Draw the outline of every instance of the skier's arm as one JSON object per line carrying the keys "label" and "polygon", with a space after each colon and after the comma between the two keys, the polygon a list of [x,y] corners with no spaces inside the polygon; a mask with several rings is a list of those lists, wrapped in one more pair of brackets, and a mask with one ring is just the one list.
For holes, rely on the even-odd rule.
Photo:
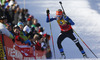
{"label": "skier's arm", "polygon": [[46,11],[47,15],[46,22],[50,22],[54,20],[56,20],[56,18],[50,18],[50,12],[48,8]]}
{"label": "skier's arm", "polygon": [[56,18],[50,18],[50,19],[49,21],[49,16],[47,16],[46,22],[50,22],[54,20],[56,20]]}
{"label": "skier's arm", "polygon": [[67,23],[70,23],[70,25],[75,25],[75,24],[67,15],[65,19],[65,20],[69,22]]}

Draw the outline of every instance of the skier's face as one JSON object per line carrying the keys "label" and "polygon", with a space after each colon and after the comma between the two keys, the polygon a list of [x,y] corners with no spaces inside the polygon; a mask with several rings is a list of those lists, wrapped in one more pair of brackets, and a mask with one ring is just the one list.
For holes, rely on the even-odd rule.
{"label": "skier's face", "polygon": [[60,20],[62,16],[63,15],[57,15],[57,19]]}

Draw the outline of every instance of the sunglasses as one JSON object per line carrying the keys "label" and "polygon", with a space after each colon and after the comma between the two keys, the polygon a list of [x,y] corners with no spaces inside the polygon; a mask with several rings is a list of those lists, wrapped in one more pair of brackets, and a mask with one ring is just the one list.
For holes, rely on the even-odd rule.
{"label": "sunglasses", "polygon": [[61,17],[63,15],[57,15],[57,17]]}

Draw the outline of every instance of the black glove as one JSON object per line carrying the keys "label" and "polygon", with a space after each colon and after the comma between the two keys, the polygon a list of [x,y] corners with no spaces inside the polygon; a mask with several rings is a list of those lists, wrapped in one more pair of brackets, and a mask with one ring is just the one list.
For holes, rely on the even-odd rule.
{"label": "black glove", "polygon": [[49,9],[46,10],[47,15],[47,17],[50,13]]}

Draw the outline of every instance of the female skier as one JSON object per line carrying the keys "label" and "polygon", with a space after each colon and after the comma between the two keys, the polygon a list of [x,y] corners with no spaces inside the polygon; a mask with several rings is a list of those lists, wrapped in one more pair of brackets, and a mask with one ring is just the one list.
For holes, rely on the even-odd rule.
{"label": "female skier", "polygon": [[50,18],[49,15],[49,10],[45,11],[47,12],[47,17],[46,22],[50,22],[56,20],[59,26],[60,26],[61,32],[59,35],[58,39],[57,40],[57,44],[62,57],[65,58],[66,58],[63,48],[61,44],[62,41],[67,37],[71,39],[76,45],[78,47],[84,58],[87,58],[87,56],[83,48],[80,44],[78,40],[73,34],[73,30],[71,26],[72,25],[74,25],[74,22],[67,16],[65,17],[61,9],[58,9],[56,12],[56,17],[54,18]]}

